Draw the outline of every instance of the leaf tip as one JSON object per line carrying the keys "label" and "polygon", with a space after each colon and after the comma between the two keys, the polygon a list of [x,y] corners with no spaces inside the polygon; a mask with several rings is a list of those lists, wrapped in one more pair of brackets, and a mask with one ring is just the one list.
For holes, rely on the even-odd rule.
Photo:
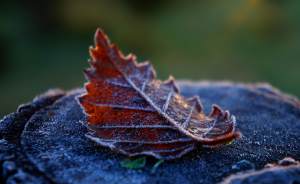
{"label": "leaf tip", "polygon": [[164,86],[165,85],[171,88],[172,89],[177,93],[179,93],[179,89],[175,82],[175,79],[171,74],[168,79],[164,82]]}
{"label": "leaf tip", "polygon": [[110,41],[108,37],[104,31],[102,30],[104,29],[98,28],[97,29],[94,36],[94,41],[96,46],[100,46],[107,47],[110,45]]}
{"label": "leaf tip", "polygon": [[209,117],[216,118],[220,117],[221,115],[222,117],[223,112],[222,108],[219,106],[215,104],[213,104],[212,107],[212,109],[209,115]]}

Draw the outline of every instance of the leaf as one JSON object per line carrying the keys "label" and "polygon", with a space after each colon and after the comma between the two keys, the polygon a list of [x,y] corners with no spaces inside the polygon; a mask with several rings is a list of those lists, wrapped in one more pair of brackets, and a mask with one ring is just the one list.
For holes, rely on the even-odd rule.
{"label": "leaf", "polygon": [[84,71],[89,82],[85,84],[86,93],[78,98],[79,102],[83,108],[87,116],[87,124],[90,132],[85,135],[95,142],[129,156],[144,155],[150,155],[160,159],[175,159],[193,150],[199,145],[211,147],[215,147],[226,143],[236,138],[240,134],[236,131],[235,124],[235,117],[230,115],[229,111],[224,111],[216,105],[213,105],[212,111],[208,117],[204,114],[202,106],[198,97],[186,98],[180,95],[178,88],[173,77],[163,82],[157,79],[155,72],[151,65],[147,62],[139,63],[136,62],[136,58],[132,53],[125,57],[115,45],[110,43],[109,39],[102,30],[98,29],[95,35],[95,47],[90,48],[91,61],[89,61],[90,67]]}
{"label": "leaf", "polygon": [[136,159],[130,160],[132,159],[127,159],[123,161],[120,163],[122,167],[129,169],[139,169],[143,168],[146,164],[146,157],[141,157]]}
{"label": "leaf", "polygon": [[157,168],[165,161],[161,159],[157,161],[153,166],[151,170],[151,172],[152,174],[156,172]]}

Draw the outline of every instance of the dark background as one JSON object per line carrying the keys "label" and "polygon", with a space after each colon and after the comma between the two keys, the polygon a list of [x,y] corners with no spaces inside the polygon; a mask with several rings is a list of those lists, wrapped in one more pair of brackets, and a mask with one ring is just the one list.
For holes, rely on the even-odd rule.
{"label": "dark background", "polygon": [[15,110],[18,104],[31,100],[36,95],[50,88],[58,87],[65,89],[69,89],[82,86],[85,80],[82,73],[83,68],[87,68],[88,48],[93,42],[93,35],[97,27],[102,27],[114,42],[126,53],[133,52],[138,56],[139,61],[150,59],[157,70],[159,78],[164,79],[171,73],[178,79],[205,80],[228,80],[248,82],[268,82],[286,92],[300,96],[300,0],[211,0],[207,1],[181,0],[108,0],[104,1],[70,0],[51,0],[47,1],[39,0],[11,0],[0,2],[0,100],[0,116]]}

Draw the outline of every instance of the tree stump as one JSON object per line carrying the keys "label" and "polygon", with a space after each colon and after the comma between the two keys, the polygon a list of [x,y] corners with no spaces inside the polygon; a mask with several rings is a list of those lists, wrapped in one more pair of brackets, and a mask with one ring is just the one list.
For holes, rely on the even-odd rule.
{"label": "tree stump", "polygon": [[[151,169],[156,160],[148,157],[148,162],[144,168],[137,170],[132,170],[121,167],[120,162],[127,157],[111,151],[94,143],[85,137],[87,130],[83,123],[86,118],[77,102],[75,97],[84,92],[83,88],[65,92],[58,90],[51,90],[35,99],[30,103],[20,106],[17,111],[4,117],[0,123],[0,144],[1,182],[6,183],[132,183],[140,184],[145,183],[168,183],[172,184],[195,183],[237,182],[233,180],[223,180],[227,177],[243,171],[256,172],[269,163],[276,162],[288,156],[300,160],[300,102],[295,98],[284,94],[267,84],[242,84],[226,82],[197,82],[179,81],[178,85],[183,95],[187,97],[198,95],[202,101],[205,108],[209,107],[215,103],[228,110],[236,116],[238,129],[243,133],[242,138],[229,145],[215,149],[201,148],[179,159],[165,162],[153,173]],[[285,181],[300,182],[300,165],[282,169],[273,173]],[[251,174],[244,177],[255,177]],[[241,184],[246,180],[239,180]],[[205,109],[207,114],[210,109]]]}

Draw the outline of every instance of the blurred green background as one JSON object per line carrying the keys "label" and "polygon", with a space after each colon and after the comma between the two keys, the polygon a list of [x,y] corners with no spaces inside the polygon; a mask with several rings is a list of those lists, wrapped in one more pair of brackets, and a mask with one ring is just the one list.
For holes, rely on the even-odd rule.
{"label": "blurred green background", "polygon": [[65,89],[70,89],[82,86],[85,80],[83,76],[82,70],[87,67],[88,48],[93,42],[93,35],[97,27],[102,27],[114,42],[126,53],[133,52],[138,56],[139,61],[146,60],[151,60],[160,78],[165,79],[170,73],[178,79],[205,80],[228,80],[248,82],[268,82],[286,92],[300,96],[300,0],[198,0],[108,0],[104,1],[70,0],[27,0],[21,1],[1,1],[0,6],[0,96],[0,116],[15,110],[19,104],[30,100],[36,95],[50,88],[58,87]]}

